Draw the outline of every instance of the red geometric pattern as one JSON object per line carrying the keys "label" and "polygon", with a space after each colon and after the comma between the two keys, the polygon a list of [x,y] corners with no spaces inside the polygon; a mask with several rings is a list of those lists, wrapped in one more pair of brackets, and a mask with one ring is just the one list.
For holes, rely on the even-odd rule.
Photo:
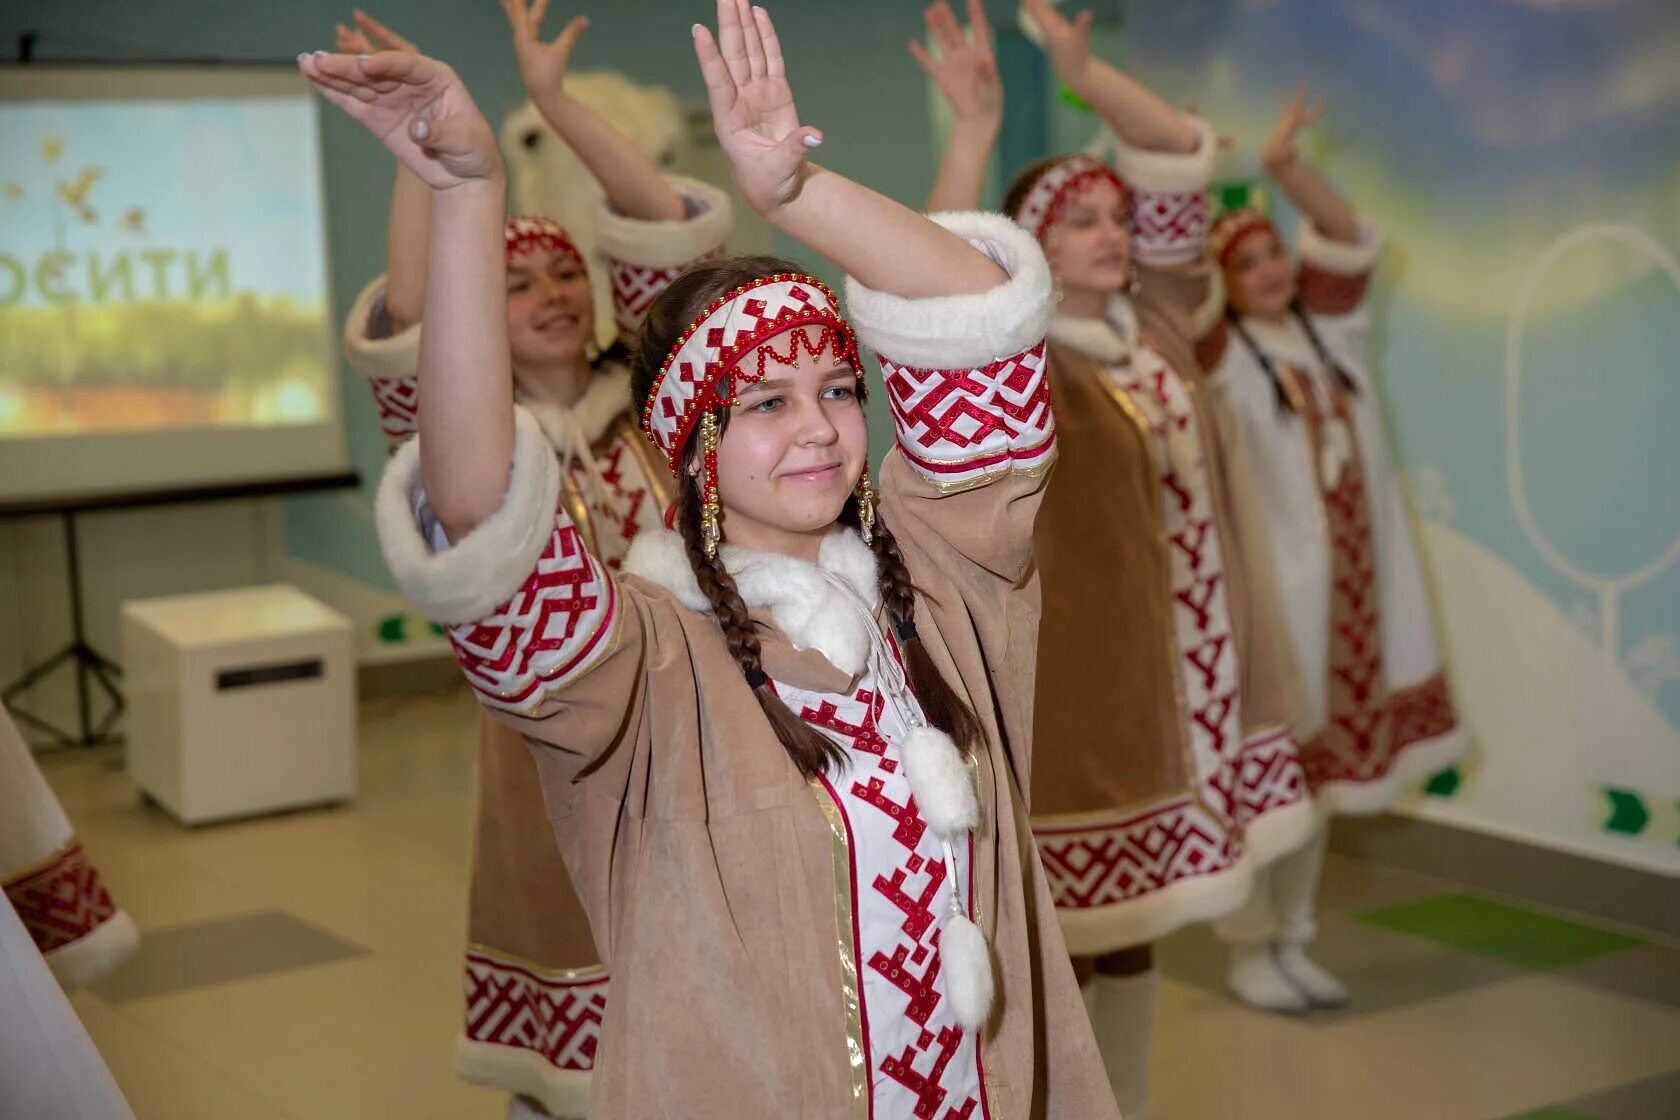
{"label": "red geometric pattern", "polygon": [[[1237,659],[1226,596],[1222,552],[1202,448],[1202,433],[1187,389],[1174,370],[1152,350],[1140,347],[1129,370],[1114,373],[1117,382],[1147,422],[1162,470],[1162,528],[1168,544],[1169,591],[1175,603],[1174,622],[1192,761],[1204,790],[1202,799],[1228,828],[1236,822],[1232,795],[1243,744]],[[1188,454],[1194,461],[1174,461]]]}
{"label": "red geometric pattern", "polygon": [[[1394,761],[1387,732],[1387,701],[1383,676],[1382,643],[1375,577],[1375,553],[1364,472],[1358,447],[1350,392],[1338,383],[1327,390],[1331,401],[1327,411],[1318,379],[1290,366],[1284,370],[1294,380],[1296,399],[1303,403],[1314,464],[1326,464],[1325,446],[1341,444],[1352,449],[1331,478],[1328,465],[1319,470],[1321,499],[1329,532],[1330,584],[1330,631],[1328,645],[1325,726],[1303,749],[1303,763],[1309,780],[1315,787],[1329,781],[1369,782],[1382,778]],[[1331,424],[1341,427],[1345,440],[1332,440]]]}
{"label": "red geometric pattern", "polygon": [[1240,855],[1227,824],[1189,796],[1179,796],[1114,822],[1088,826],[1033,829],[1056,908],[1078,910],[1112,906],[1145,896],[1190,878],[1228,869]]}
{"label": "red geometric pattern", "polygon": [[555,512],[555,524],[546,547],[520,589],[490,615],[481,620],[444,628],[468,681],[486,705],[520,715],[533,715],[549,695],[588,671],[606,651],[616,611],[617,586],[588,551],[563,505]]}
{"label": "red geometric pattern", "polygon": [[637,264],[603,253],[609,271],[615,323],[621,336],[627,339],[632,338],[654,301],[677,276],[698,263],[719,258],[724,254],[721,244],[688,261],[670,267],[656,267]]}
{"label": "red geometric pattern", "polygon": [[[951,904],[950,872],[941,847],[920,813],[903,772],[899,746],[907,732],[895,707],[886,704],[869,672],[851,694],[823,694],[776,683],[777,694],[806,722],[830,736],[846,750],[848,765],[823,781],[846,823],[852,866],[854,959],[862,966],[859,987],[873,1116],[912,1116],[929,1120],[966,1120],[986,1113],[976,1042],[955,1023],[941,980],[940,916]],[[972,862],[972,844],[957,847]]]}
{"label": "red geometric pattern", "polygon": [[1281,727],[1250,737],[1243,746],[1236,790],[1236,817],[1238,827],[1246,831],[1254,821],[1269,812],[1302,802],[1308,796],[1308,788],[1297,745],[1289,729]]}
{"label": "red geometric pattern", "polygon": [[1115,171],[1106,164],[1091,156],[1080,154],[1063,158],[1043,170],[1023,195],[1022,201],[1013,217],[1015,221],[1042,242],[1064,206],[1079,190],[1096,181],[1107,181],[1113,185],[1124,201],[1127,196],[1126,186]]}
{"label": "red geometric pattern", "polygon": [[[837,299],[821,281],[803,274],[776,274],[754,280],[720,297],[680,335],[659,371],[641,417],[644,433],[676,472],[679,468],[678,456],[704,409],[715,401],[733,401],[739,381],[762,380],[762,367],[756,377],[738,367],[745,355],[763,342],[795,327],[809,327],[817,350],[832,341],[835,359],[857,361],[853,330],[840,313]],[[730,384],[719,390],[718,383],[728,377]]]}
{"label": "red geometric pattern", "polygon": [[518,960],[499,958],[481,949],[467,951],[464,970],[466,1005],[465,1036],[474,1042],[536,1053],[558,1070],[593,1071],[608,989],[608,975],[603,971],[577,980],[547,976]]}
{"label": "red geometric pattern", "polygon": [[1371,276],[1370,270],[1350,275],[1330,271],[1304,262],[1298,271],[1298,291],[1303,306],[1314,313],[1325,315],[1345,315],[1356,309],[1364,300]]}
{"label": "red geometric pattern", "polygon": [[1396,755],[1415,744],[1447,734],[1457,727],[1458,719],[1444,674],[1436,674],[1414,685],[1395,690],[1390,700],[1391,724],[1391,749]]}
{"label": "red geometric pattern", "polygon": [[418,378],[368,378],[376,406],[380,427],[386,438],[388,450],[393,451],[404,441],[418,432]]}
{"label": "red geometric pattern", "polygon": [[66,946],[88,935],[116,913],[114,902],[79,842],[74,841],[42,867],[26,872],[3,885],[3,890],[39,949],[44,954]]}
{"label": "red geometric pattern", "polygon": [[633,540],[642,530],[660,527],[662,515],[657,493],[643,471],[641,459],[620,435],[595,459],[603,486],[596,486],[579,460],[574,459],[568,466],[569,481],[575,492],[586,496],[593,532],[595,557],[611,571],[619,570]]}
{"label": "red geometric pattern", "polygon": [[896,364],[884,356],[879,357],[895,425],[897,442],[907,461],[919,472],[943,488],[967,487],[1015,470],[1029,471],[1048,463],[1054,454],[1055,424],[1043,341],[1018,354],[969,369],[922,369]]}
{"label": "red geometric pattern", "polygon": [[1143,261],[1167,261],[1182,260],[1199,255],[1208,236],[1210,223],[1210,208],[1206,192],[1200,189],[1189,191],[1155,191],[1135,187],[1132,196],[1132,236],[1135,254]]}

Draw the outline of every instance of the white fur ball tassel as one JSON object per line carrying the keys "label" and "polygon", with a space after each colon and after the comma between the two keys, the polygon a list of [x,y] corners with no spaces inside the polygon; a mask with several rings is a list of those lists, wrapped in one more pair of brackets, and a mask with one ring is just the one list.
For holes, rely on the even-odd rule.
{"label": "white fur ball tassel", "polygon": [[937,836],[950,838],[978,828],[978,804],[972,779],[961,754],[949,736],[936,728],[922,727],[911,732],[903,746],[905,775],[922,815]]}
{"label": "white fur ball tassel", "polygon": [[943,971],[954,1017],[963,1029],[977,1033],[989,1018],[994,994],[994,979],[988,946],[983,935],[976,925],[965,916],[953,912],[946,915],[942,924],[940,945]]}

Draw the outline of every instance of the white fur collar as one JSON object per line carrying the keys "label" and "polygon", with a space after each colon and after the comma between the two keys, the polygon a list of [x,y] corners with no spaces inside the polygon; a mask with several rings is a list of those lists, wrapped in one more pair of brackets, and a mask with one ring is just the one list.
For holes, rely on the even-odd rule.
{"label": "white fur collar", "polygon": [[[724,545],[721,556],[748,608],[764,608],[795,649],[818,651],[836,668],[854,677],[867,667],[872,638],[866,627],[874,626],[823,573],[838,577],[873,609],[879,602],[876,556],[855,530],[836,528],[821,542],[818,565],[781,553]],[[623,570],[669,589],[683,605],[696,612],[709,612],[710,604],[699,587],[681,537],[674,531],[662,529],[638,533],[624,562]]]}
{"label": "white fur collar", "polygon": [[1243,328],[1265,354],[1272,359],[1310,370],[1319,368],[1320,363],[1310,339],[1297,317],[1292,314],[1278,320],[1266,320],[1245,316],[1241,320]]}
{"label": "white fur collar", "polygon": [[1098,362],[1111,365],[1129,361],[1138,344],[1138,330],[1135,310],[1125,295],[1115,293],[1110,295],[1105,316],[1091,318],[1057,314],[1052,320],[1049,330],[1052,340]]}
{"label": "white fur collar", "polygon": [[631,407],[630,376],[627,368],[616,364],[597,371],[592,375],[583,395],[572,408],[564,409],[550,403],[531,400],[516,393],[519,402],[537,421],[551,445],[559,452],[573,451],[578,445],[587,446],[599,440],[613,421]]}

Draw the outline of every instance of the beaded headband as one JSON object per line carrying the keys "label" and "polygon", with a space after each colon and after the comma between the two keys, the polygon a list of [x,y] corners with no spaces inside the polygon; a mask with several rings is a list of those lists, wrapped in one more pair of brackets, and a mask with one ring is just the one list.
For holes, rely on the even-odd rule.
{"label": "beaded headband", "polygon": [[1015,221],[1041,242],[1057,218],[1060,210],[1075,192],[1094,181],[1107,180],[1115,186],[1124,202],[1129,202],[1129,196],[1123,181],[1113,169],[1100,160],[1088,155],[1074,155],[1058,161],[1047,168],[1033,181],[1014,217]]}
{"label": "beaded headband", "polygon": [[[801,348],[814,357],[829,347],[835,358],[858,362],[855,337],[832,292],[816,278],[804,274],[784,273],[763,277],[732,290],[713,302],[677,339],[656,376],[642,414],[643,433],[666,460],[674,475],[680,471],[683,451],[701,416],[716,406],[733,404],[740,384],[764,381],[767,361],[793,365]],[[821,328],[814,341],[795,335],[785,356],[766,346],[758,355],[755,370],[740,369],[741,359],[766,340],[797,327]]]}
{"label": "beaded headband", "polygon": [[504,231],[506,262],[510,266],[518,259],[535,250],[542,249],[561,253],[575,258],[581,266],[585,265],[582,254],[563,228],[552,219],[538,216],[510,216],[505,223]]}
{"label": "beaded headband", "polygon": [[1222,213],[1214,223],[1209,235],[1209,244],[1218,263],[1222,268],[1226,266],[1240,244],[1252,235],[1268,232],[1276,236],[1277,232],[1271,220],[1259,211],[1247,206]]}

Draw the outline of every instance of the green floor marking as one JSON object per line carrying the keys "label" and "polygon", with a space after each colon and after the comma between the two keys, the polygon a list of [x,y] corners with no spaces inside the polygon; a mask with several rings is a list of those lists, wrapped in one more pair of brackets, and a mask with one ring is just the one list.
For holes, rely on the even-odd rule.
{"label": "green floor marking", "polygon": [[1365,912],[1354,916],[1361,923],[1431,941],[1529,971],[1550,970],[1642,946],[1647,943],[1638,938],[1470,894],[1445,894]]}

